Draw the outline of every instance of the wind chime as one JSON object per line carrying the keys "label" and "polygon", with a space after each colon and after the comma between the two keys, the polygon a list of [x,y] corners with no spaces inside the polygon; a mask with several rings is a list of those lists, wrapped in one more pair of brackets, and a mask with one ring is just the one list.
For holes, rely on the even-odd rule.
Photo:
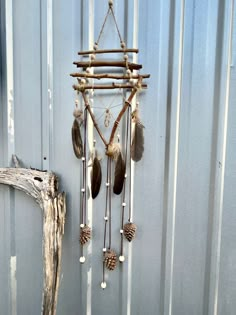
{"label": "wind chime", "polygon": [[[124,238],[130,242],[134,239],[137,228],[131,217],[131,160],[137,162],[142,159],[144,148],[144,127],[140,120],[138,102],[132,112],[132,102],[138,92],[148,87],[142,80],[151,76],[148,74],[139,74],[138,72],[143,66],[129,61],[129,55],[138,54],[138,49],[131,48],[127,48],[125,43],[121,36],[114,13],[113,5],[113,1],[108,1],[109,6],[98,39],[95,43],[92,50],[77,53],[82,56],[89,56],[89,61],[77,61],[73,63],[79,68],[83,68],[82,72],[71,73],[71,77],[76,77],[78,82],[73,87],[81,101],[80,103],[78,98],[75,103],[74,120],[72,127],[72,140],[74,152],[77,158],[82,160],[82,170],[80,214],[80,235],[81,253],[80,262],[85,263],[84,248],[91,238],[91,227],[87,224],[88,176],[88,167],[91,167],[90,179],[91,185],[90,190],[92,198],[95,199],[99,193],[102,181],[102,173],[101,160],[96,149],[96,139],[94,139],[92,152],[88,153],[88,121],[89,115],[97,133],[105,148],[106,164],[106,183],[104,211],[104,234],[102,254],[103,271],[101,287],[106,289],[105,274],[106,269],[113,270],[117,267],[118,256],[112,246],[111,238],[112,232],[112,200],[115,196],[122,194],[120,232],[120,249],[119,260],[121,264],[125,259],[123,247]],[[117,90],[122,92],[121,96],[122,102],[117,105],[106,107],[96,107],[103,110],[103,114],[98,117],[95,113],[95,107],[92,102],[97,96],[93,94],[97,90],[112,91]],[[99,42],[109,15],[114,21],[115,25],[120,41],[121,49],[99,49]],[[98,122],[103,115],[105,129],[110,127],[111,121],[115,120],[111,129],[109,140],[106,139],[102,130],[102,126],[99,126]],[[123,54],[123,59],[119,60],[97,59],[98,55],[101,56],[108,54]],[[119,108],[119,113],[115,119],[111,109]],[[121,128],[122,125],[124,142],[121,144],[119,132]],[[100,71],[105,68],[110,70],[105,72]],[[125,224],[125,216],[129,216]],[[99,81],[106,83],[96,83]],[[128,208],[127,215],[125,209]]]}

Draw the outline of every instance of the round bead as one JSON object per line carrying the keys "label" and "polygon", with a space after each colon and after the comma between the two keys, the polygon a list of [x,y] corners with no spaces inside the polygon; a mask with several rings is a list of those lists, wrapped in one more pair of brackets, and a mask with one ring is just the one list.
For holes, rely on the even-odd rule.
{"label": "round bead", "polygon": [[119,255],[119,260],[120,262],[124,262],[125,260],[125,258],[122,254],[120,257]]}
{"label": "round bead", "polygon": [[126,205],[125,201],[124,203],[123,201],[122,206],[125,207]]}
{"label": "round bead", "polygon": [[121,43],[121,48],[123,48],[123,50],[126,46],[125,42],[123,40]]}
{"label": "round bead", "polygon": [[98,44],[96,42],[93,47],[94,50],[97,50],[98,48]]}
{"label": "round bead", "polygon": [[123,229],[122,230],[121,228],[120,233],[123,234]]}
{"label": "round bead", "polygon": [[84,263],[85,261],[85,257],[83,256],[81,256],[79,260],[81,262],[79,263]]}
{"label": "round bead", "polygon": [[82,161],[85,161],[85,157],[82,157]]}
{"label": "round bead", "polygon": [[127,174],[125,173],[124,177],[127,178]]}
{"label": "round bead", "polygon": [[106,282],[101,282],[101,288],[104,289],[106,288]]}
{"label": "round bead", "polygon": [[85,192],[85,188],[83,188],[82,187],[81,192]]}
{"label": "round bead", "polygon": [[103,252],[106,252],[106,248],[103,248]]}
{"label": "round bead", "polygon": [[106,183],[107,188],[110,184],[108,183]]}
{"label": "round bead", "polygon": [[126,72],[128,76],[129,75],[131,74],[131,70],[129,69],[128,68]]}
{"label": "round bead", "polygon": [[95,60],[95,54],[92,54],[91,56],[91,60]]}
{"label": "round bead", "polygon": [[91,68],[87,67],[89,68],[86,68],[86,73],[90,73],[91,72]]}
{"label": "round bead", "polygon": [[81,84],[85,84],[86,82],[87,81],[83,78],[80,80]]}
{"label": "round bead", "polygon": [[108,217],[106,215],[104,218],[105,221],[108,221]]}
{"label": "round bead", "polygon": [[78,106],[79,102],[78,100],[75,100],[75,105]]}
{"label": "round bead", "polygon": [[85,225],[83,223],[79,225],[81,226],[79,227],[84,228]]}
{"label": "round bead", "polygon": [[123,56],[124,60],[128,60],[128,55],[126,54]]}

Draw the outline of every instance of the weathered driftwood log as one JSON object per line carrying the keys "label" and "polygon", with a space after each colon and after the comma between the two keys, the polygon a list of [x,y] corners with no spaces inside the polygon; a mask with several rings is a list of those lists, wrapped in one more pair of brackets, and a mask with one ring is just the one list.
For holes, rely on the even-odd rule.
{"label": "weathered driftwood log", "polygon": [[58,190],[58,179],[56,175],[51,172],[22,168],[0,168],[0,184],[9,185],[24,192],[35,199],[43,211],[43,258],[44,280],[42,302],[42,315],[56,315],[56,310],[57,300],[60,281],[61,257],[62,238],[64,233],[64,227],[66,210],[65,193],[60,193]]}

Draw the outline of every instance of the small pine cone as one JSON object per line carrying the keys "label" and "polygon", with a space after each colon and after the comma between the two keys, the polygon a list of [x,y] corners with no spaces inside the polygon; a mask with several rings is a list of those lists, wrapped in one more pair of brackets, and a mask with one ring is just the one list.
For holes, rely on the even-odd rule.
{"label": "small pine cone", "polygon": [[104,263],[105,261],[106,268],[110,270],[114,270],[116,267],[117,258],[116,253],[112,250],[108,250],[105,254]]}
{"label": "small pine cone", "polygon": [[137,228],[137,226],[133,223],[129,223],[131,222],[127,223],[124,226],[124,235],[129,242],[130,242],[134,239]]}
{"label": "small pine cone", "polygon": [[85,225],[82,229],[81,227],[80,238],[80,244],[83,245],[87,243],[91,238],[91,230],[89,226]]}

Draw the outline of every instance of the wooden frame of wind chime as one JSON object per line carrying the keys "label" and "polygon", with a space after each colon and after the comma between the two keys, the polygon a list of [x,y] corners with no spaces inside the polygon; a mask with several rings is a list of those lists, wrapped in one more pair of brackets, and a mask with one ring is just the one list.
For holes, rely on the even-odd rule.
{"label": "wooden frame of wind chime", "polygon": [[[113,8],[113,1],[109,0],[107,13],[97,40],[94,45],[93,50],[83,51],[77,53],[82,56],[89,56],[89,61],[77,61],[73,63],[79,68],[83,68],[82,72],[71,73],[71,76],[77,78],[78,84],[73,85],[74,90],[81,96],[83,104],[79,109],[79,101],[76,99],[76,106],[74,112],[74,121],[72,127],[72,140],[74,152],[77,158],[82,160],[82,185],[81,190],[80,225],[81,263],[85,263],[84,248],[91,238],[91,228],[87,223],[87,200],[88,192],[87,190],[89,158],[88,149],[88,115],[91,117],[92,123],[105,147],[105,155],[107,156],[104,222],[103,259],[103,273],[101,287],[106,289],[105,273],[105,269],[112,270],[116,268],[118,259],[116,253],[112,247],[111,241],[112,199],[113,194],[122,195],[120,233],[120,251],[119,260],[122,264],[125,260],[123,246],[124,238],[131,242],[135,236],[137,226],[132,222],[131,213],[131,159],[137,163],[142,157],[144,149],[144,138],[143,131],[144,127],[140,121],[138,103],[132,112],[132,101],[136,94],[147,87],[143,80],[151,76],[148,74],[138,74],[143,65],[129,62],[129,58],[128,54],[138,53],[138,49],[130,48],[126,48],[125,42],[122,38],[118,27]],[[128,98],[123,99],[121,109],[112,127],[109,140],[106,140],[98,124],[98,120],[94,113],[89,94],[89,91],[100,90],[113,90],[118,89],[126,93],[130,91]],[[99,49],[99,42],[109,15],[111,15],[113,19],[119,36],[121,49]],[[96,198],[100,190],[102,179],[102,170],[99,156],[95,148],[96,140],[94,140],[94,148],[90,155],[92,168],[91,173],[91,194],[93,199]],[[123,53],[123,60],[110,60],[104,59],[96,60],[97,55],[105,55],[112,54]],[[119,139],[118,131],[121,121],[125,121],[124,134],[124,146],[122,149]],[[105,118],[104,122],[105,128],[109,126],[112,114],[109,109],[105,108]],[[108,72],[100,72],[96,70],[105,67],[112,70]],[[128,204],[128,209],[128,221],[125,224],[125,209]],[[116,80],[105,84],[97,83],[98,79],[100,82],[104,80]],[[114,179],[112,182],[112,171],[114,163]],[[126,193],[128,190],[128,203],[126,200]],[[121,71],[117,75],[117,69],[123,70]],[[129,179],[127,186],[127,176]]]}

